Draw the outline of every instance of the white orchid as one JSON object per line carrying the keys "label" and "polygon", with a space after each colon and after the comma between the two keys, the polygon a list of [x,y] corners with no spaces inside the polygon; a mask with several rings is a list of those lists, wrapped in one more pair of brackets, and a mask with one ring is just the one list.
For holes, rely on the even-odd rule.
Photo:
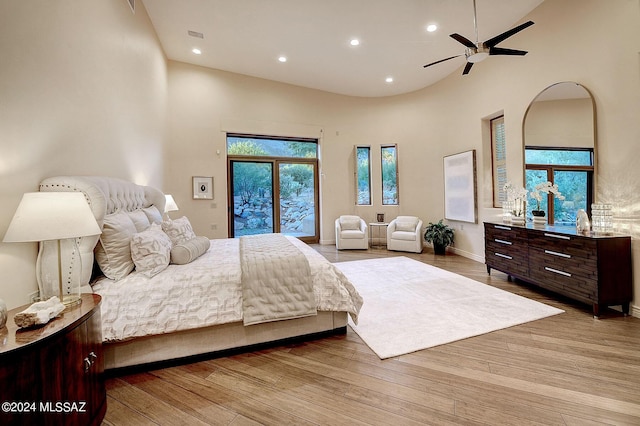
{"label": "white orchid", "polygon": [[557,184],[553,184],[548,181],[537,184],[534,188],[534,191],[531,192],[531,198],[535,199],[537,203],[537,210],[541,209],[540,208],[540,203],[543,198],[543,193],[546,194],[552,193],[558,199],[562,201],[566,199],[561,193],[558,188]]}

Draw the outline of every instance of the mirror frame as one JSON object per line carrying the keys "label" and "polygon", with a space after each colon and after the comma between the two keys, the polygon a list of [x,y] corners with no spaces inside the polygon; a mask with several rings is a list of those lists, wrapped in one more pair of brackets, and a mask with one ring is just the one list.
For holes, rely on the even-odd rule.
{"label": "mirror frame", "polygon": [[586,87],[578,82],[570,81],[563,81],[554,83],[546,87],[533,98],[527,107],[522,120],[522,166],[523,170],[522,179],[523,188],[526,184],[526,165],[525,158],[526,136],[525,128],[526,126],[526,120],[533,105],[543,93],[552,88],[562,84],[573,84],[580,87],[588,94],[591,101],[592,108],[593,128],[593,193],[593,201],[597,202],[598,187],[597,182],[598,171],[597,134],[597,120],[595,99],[591,91]]}

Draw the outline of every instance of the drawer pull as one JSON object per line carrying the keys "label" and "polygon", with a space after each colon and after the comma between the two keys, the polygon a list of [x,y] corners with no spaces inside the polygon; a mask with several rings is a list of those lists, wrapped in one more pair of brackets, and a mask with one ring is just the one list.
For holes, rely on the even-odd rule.
{"label": "drawer pull", "polygon": [[562,235],[546,233],[544,233],[544,236],[560,239],[567,240],[571,240],[571,237]]}
{"label": "drawer pull", "polygon": [[84,358],[84,369],[85,373],[88,372],[97,359],[97,354],[96,356],[95,352],[91,351],[88,356]]}
{"label": "drawer pull", "polygon": [[573,276],[569,273],[551,268],[549,267],[545,267],[544,269],[550,272],[551,272],[562,275],[568,277],[569,277]]}
{"label": "drawer pull", "polygon": [[494,253],[496,256],[511,260],[512,259],[514,259],[510,256],[499,253],[495,252],[497,253]]}
{"label": "drawer pull", "polygon": [[548,254],[556,256],[565,258],[569,259],[573,256],[563,253],[561,253],[549,250],[545,250],[545,254]]}
{"label": "drawer pull", "polygon": [[504,230],[509,230],[509,232],[512,228],[511,227],[496,225],[494,225],[494,228]]}
{"label": "drawer pull", "polygon": [[507,241],[499,239],[494,239],[495,242],[507,245],[512,245],[512,242]]}

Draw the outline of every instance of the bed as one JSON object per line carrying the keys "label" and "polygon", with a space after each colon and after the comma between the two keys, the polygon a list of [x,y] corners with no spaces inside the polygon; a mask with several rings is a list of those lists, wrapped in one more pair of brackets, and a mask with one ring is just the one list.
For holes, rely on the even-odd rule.
{"label": "bed", "polygon": [[97,176],[58,176],[41,181],[40,191],[78,191],[83,193],[102,231],[102,235],[78,238],[78,250],[62,254],[74,265],[82,267],[82,291],[101,294],[102,335],[106,369],[118,369],[248,348],[267,343],[334,333],[345,333],[349,314],[355,322],[363,300],[345,276],[321,255],[297,239],[279,234],[212,240],[195,235],[187,218],[163,219],[165,198],[162,192],[152,187],[138,185],[121,179]]}

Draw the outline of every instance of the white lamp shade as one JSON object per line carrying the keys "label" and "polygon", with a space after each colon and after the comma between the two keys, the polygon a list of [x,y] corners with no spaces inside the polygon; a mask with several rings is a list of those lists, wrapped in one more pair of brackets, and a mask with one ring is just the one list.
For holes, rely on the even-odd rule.
{"label": "white lamp shade", "polygon": [[100,234],[101,231],[89,206],[83,194],[79,192],[37,192],[35,193],[25,193],[6,232],[3,242],[33,242],[73,238]]}
{"label": "white lamp shade", "polygon": [[165,194],[166,203],[165,204],[165,213],[173,211],[178,211],[179,209],[175,201],[172,196],[173,195],[167,194]]}

